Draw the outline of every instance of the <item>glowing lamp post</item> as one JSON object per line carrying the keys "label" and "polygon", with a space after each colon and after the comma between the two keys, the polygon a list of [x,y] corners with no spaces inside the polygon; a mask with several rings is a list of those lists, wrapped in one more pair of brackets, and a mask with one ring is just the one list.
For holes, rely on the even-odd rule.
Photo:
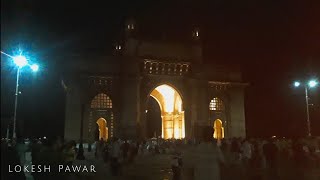
{"label": "glowing lamp post", "polygon": [[29,67],[31,68],[33,72],[37,72],[39,68],[40,67],[36,64],[34,64]]}
{"label": "glowing lamp post", "polygon": [[[309,108],[309,101],[308,92],[308,88],[313,88],[317,86],[318,84],[319,83],[315,80],[311,80],[308,82],[303,84],[303,85],[305,89],[305,98],[306,104],[307,120],[307,130],[308,136],[311,136],[311,127],[310,123]],[[294,84],[295,87],[298,87],[302,84],[298,81],[295,81]]]}
{"label": "glowing lamp post", "polygon": [[29,65],[26,57],[21,55],[16,56],[12,56],[1,51],[1,54],[3,54],[13,59],[13,61],[18,68],[17,69],[16,85],[15,92],[15,100],[14,109],[13,126],[13,139],[17,138],[16,137],[16,125],[17,107],[18,103],[19,85],[19,81],[20,73],[22,68],[28,65],[32,70],[34,72],[38,71],[39,67],[37,64],[35,64]]}

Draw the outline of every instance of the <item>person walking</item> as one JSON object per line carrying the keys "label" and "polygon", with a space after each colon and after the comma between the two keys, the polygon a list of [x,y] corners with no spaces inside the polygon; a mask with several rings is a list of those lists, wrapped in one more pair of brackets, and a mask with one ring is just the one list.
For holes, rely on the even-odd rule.
{"label": "person walking", "polygon": [[252,146],[251,144],[248,140],[244,140],[241,147],[242,160],[244,167],[244,175],[245,173],[246,177],[249,177],[250,176],[250,172],[251,166],[250,166],[252,155]]}

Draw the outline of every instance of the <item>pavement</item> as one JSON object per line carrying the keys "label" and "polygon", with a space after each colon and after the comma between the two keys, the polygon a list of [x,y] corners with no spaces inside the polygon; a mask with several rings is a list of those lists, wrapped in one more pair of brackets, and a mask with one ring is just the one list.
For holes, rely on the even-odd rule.
{"label": "pavement", "polygon": [[[111,175],[110,167],[109,163],[105,163],[101,160],[96,159],[93,152],[86,152],[85,155],[86,159],[82,161],[77,160],[73,163],[77,165],[83,164],[81,165],[94,165],[95,167],[96,173],[88,173],[84,174],[78,173],[74,174],[70,174],[67,180],[76,180],[81,179],[92,180],[90,179],[99,180],[148,180],[152,179],[153,180],[169,180],[172,175],[170,164],[171,160],[169,155],[165,155],[159,154],[155,155],[149,154],[136,157],[135,161],[131,163],[123,163],[121,170],[121,175],[117,177]],[[25,165],[31,165],[32,163],[31,158],[31,154],[27,153]],[[33,176],[29,173],[25,173],[27,180],[34,180]]]}
{"label": "pavement", "polygon": [[[111,173],[109,163],[105,163],[101,160],[96,159],[93,152],[86,152],[85,154],[86,160],[82,161],[75,161],[75,164],[79,164],[94,165],[97,172],[95,173],[80,174],[80,173],[70,175],[66,180],[76,180],[80,179],[87,180],[138,180],[172,180],[171,161],[171,156],[166,154],[158,154],[154,155],[150,154],[141,155],[137,156],[133,163],[123,163],[122,168],[121,175],[117,177],[112,176]],[[278,172],[280,177],[278,178],[285,180],[296,180],[300,179],[313,180],[320,180],[320,170],[317,168],[309,169],[311,168],[305,168],[301,171],[304,175],[303,179],[296,176],[296,171],[300,171],[292,167],[292,162],[285,160],[280,160]],[[28,153],[26,156],[26,164],[32,164],[30,155]],[[26,173],[27,180],[34,180],[31,174]],[[242,176],[244,177],[237,177],[237,179],[251,179],[248,177]],[[255,172],[251,171],[249,176],[252,176]],[[225,172],[233,176],[237,174],[232,175],[230,172]],[[222,175],[222,180],[225,178]]]}

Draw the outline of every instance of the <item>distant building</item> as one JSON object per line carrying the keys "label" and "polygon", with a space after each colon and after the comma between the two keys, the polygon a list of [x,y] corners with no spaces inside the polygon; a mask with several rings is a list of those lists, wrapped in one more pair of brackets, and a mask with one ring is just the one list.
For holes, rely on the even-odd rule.
{"label": "distant building", "polygon": [[158,103],[161,111],[161,136],[166,139],[171,138],[196,138],[200,136],[202,127],[210,125],[215,129],[214,137],[220,139],[226,137],[246,137],[246,132],[244,106],[244,91],[247,84],[242,82],[241,73],[237,70],[203,63],[200,30],[195,28],[190,34],[189,41],[178,43],[167,39],[157,40],[149,40],[140,36],[134,21],[128,21],[126,25],[125,37],[122,43],[115,43],[114,55],[87,55],[83,54],[69,57],[76,60],[76,63],[67,63],[62,84],[65,89],[66,95],[65,138],[76,140],[80,138],[82,108],[84,104],[83,115],[83,137],[85,141],[93,141],[99,139],[107,140],[112,137],[131,139],[145,139],[149,129],[146,121],[147,103],[153,97]]}

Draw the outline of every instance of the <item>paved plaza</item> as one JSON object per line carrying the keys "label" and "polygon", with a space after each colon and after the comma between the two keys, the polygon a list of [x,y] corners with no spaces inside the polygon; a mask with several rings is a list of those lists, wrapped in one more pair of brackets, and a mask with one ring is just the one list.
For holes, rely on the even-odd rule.
{"label": "paved plaza", "polygon": [[[101,160],[97,160],[94,156],[94,153],[90,153],[86,152],[85,154],[86,160],[82,161],[75,161],[75,164],[79,164],[94,165],[97,173],[91,173],[84,175],[79,173],[70,175],[69,180],[83,179],[106,180],[150,180],[148,179],[157,180],[167,180],[171,179],[172,173],[170,165],[171,160],[171,156],[167,154],[150,155],[152,154],[142,155],[138,156],[133,163],[124,163],[122,167],[121,176],[115,177],[111,175],[110,167],[109,163],[105,163]],[[26,160],[26,165],[30,165],[32,164],[31,160],[30,153],[27,153]],[[25,173],[28,180],[35,180],[30,173]]]}
{"label": "paved plaza", "polygon": [[[110,167],[109,163],[105,163],[101,160],[97,160],[94,156],[94,153],[85,152],[86,160],[80,162],[76,160],[75,164],[95,165],[97,173],[93,173],[85,175],[81,174],[74,174],[68,177],[68,180],[88,179],[101,180],[172,180],[171,159],[172,155],[166,154],[158,154],[154,155],[150,154],[142,155],[138,156],[133,163],[124,163],[122,167],[121,176],[115,177],[111,175]],[[279,178],[285,180],[299,180],[296,176],[297,170],[293,168],[291,163],[279,157],[279,166],[278,170]],[[253,179],[258,174],[263,174],[266,172],[264,170],[252,169],[248,175],[242,174],[241,178],[237,174],[237,169],[233,168],[234,169],[227,168],[227,171],[224,171],[222,175],[222,180],[235,179],[233,178],[248,180]],[[303,179],[310,180],[320,180],[320,169],[304,169],[305,178]],[[33,180],[32,174],[27,174],[27,180]],[[26,164],[31,164],[30,157],[26,156],[27,161]],[[263,180],[269,180],[266,176]],[[240,168],[238,172],[242,170]]]}

